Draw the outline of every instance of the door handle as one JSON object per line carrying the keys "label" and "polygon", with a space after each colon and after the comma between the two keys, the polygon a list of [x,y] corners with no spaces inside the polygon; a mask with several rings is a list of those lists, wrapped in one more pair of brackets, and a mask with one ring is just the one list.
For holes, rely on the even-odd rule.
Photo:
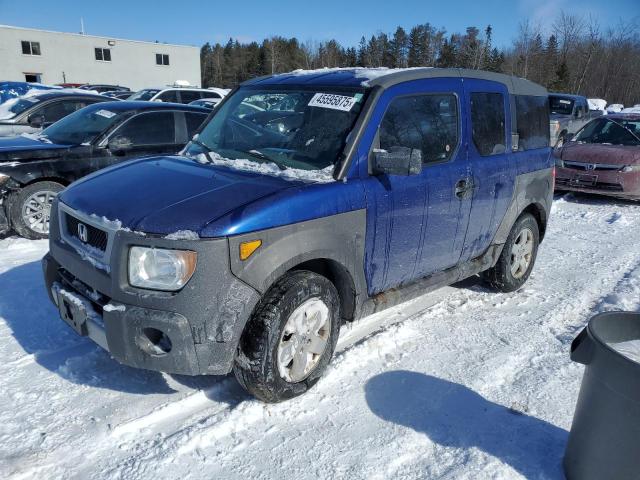
{"label": "door handle", "polygon": [[467,179],[460,179],[455,185],[455,189],[454,189],[456,197],[460,199],[466,198],[467,193],[474,187],[471,181]]}

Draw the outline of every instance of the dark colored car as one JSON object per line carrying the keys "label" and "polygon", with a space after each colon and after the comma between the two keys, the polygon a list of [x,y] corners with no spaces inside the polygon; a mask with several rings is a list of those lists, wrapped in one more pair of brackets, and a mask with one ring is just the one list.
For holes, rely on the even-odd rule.
{"label": "dark colored car", "polygon": [[99,93],[113,92],[115,91],[119,92],[124,91],[132,93],[128,87],[121,86],[117,85],[101,84],[86,84],[79,87],[81,89],[86,90],[90,90],[95,91]]}
{"label": "dark colored car", "polygon": [[101,102],[111,101],[110,99],[101,95],[86,93],[71,92],[62,90],[47,90],[31,95],[27,95],[11,99],[0,105],[0,137],[6,137],[18,135],[22,133],[33,133],[38,132],[68,115],[89,105]]}
{"label": "dark colored car", "polygon": [[626,113],[617,113],[597,118],[586,125],[574,136],[569,136],[570,140],[553,152],[556,159],[556,189],[586,192],[640,200],[640,114]]}
{"label": "dark colored car", "polygon": [[34,239],[47,237],[49,229],[49,211],[52,200],[66,185],[96,170],[136,157],[151,155],[176,153],[185,145],[209,113],[205,109],[177,104],[164,104],[144,102],[124,102],[118,101],[92,105],[70,115],[44,130],[40,135],[11,137],[0,140],[0,231],[13,227],[21,236]]}
{"label": "dark colored car", "polygon": [[[63,320],[81,335],[87,335],[119,361],[135,367],[185,374],[226,374],[233,370],[241,384],[257,397],[274,403],[304,393],[318,381],[334,352],[342,324],[481,272],[486,283],[499,291],[514,292],[526,282],[533,268],[540,240],[544,237],[553,195],[553,164],[549,144],[549,113],[546,89],[527,80],[476,70],[427,68],[404,70],[345,69],[284,74],[248,81],[215,108],[192,142],[179,155],[148,158],[103,170],[67,188],[53,201],[49,254],[42,260],[47,289]],[[260,110],[245,108],[263,100]],[[263,102],[276,95],[278,102]]]}
{"label": "dark colored car", "polygon": [[111,91],[102,93],[102,95],[113,99],[125,100],[129,98],[132,94],[132,92],[127,90],[119,90],[115,91]]}

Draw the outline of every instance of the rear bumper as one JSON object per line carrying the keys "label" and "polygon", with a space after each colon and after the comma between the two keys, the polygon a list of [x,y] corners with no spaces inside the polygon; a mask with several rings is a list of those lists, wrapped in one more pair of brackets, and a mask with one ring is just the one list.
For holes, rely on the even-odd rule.
{"label": "rear bumper", "polygon": [[556,190],[564,190],[607,195],[623,198],[636,199],[640,198],[640,172],[632,172],[626,173],[618,171],[606,171],[596,170],[590,171],[578,170],[562,167],[556,168],[556,179],[555,184]]}

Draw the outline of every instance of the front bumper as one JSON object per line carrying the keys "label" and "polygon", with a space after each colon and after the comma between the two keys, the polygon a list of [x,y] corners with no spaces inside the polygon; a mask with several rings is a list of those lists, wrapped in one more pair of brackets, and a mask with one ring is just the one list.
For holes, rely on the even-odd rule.
{"label": "front bumper", "polygon": [[621,198],[640,199],[640,172],[623,172],[616,170],[581,170],[563,167],[557,167],[555,186],[556,190],[564,190],[613,196]]}
{"label": "front bumper", "polygon": [[[55,285],[62,285],[64,289],[81,298],[93,310],[88,320],[92,325],[85,334],[101,345],[100,327],[104,330],[105,348],[121,363],[135,367],[180,374],[227,374],[232,368],[238,342],[244,326],[259,298],[259,293],[236,278],[230,271],[228,243],[226,239],[176,240],[146,236],[122,230],[116,232],[111,249],[108,272],[83,259],[74,247],[60,238],[58,222],[51,221],[50,250],[42,262],[47,289],[52,302],[56,303],[52,289]],[[157,292],[135,288],[128,285],[127,270],[128,251],[131,245],[153,246],[161,248],[189,249],[198,252],[197,270],[186,286],[178,292]],[[148,348],[149,332],[162,332],[170,341],[171,349],[167,352],[152,351]],[[57,218],[57,201],[52,212],[52,218]]]}

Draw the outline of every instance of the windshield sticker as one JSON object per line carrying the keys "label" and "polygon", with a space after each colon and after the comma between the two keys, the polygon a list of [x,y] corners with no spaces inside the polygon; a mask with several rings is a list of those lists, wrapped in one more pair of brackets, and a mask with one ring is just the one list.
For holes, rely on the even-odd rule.
{"label": "windshield sticker", "polygon": [[561,99],[560,101],[559,99],[559,103],[565,104],[569,105],[567,104],[571,104],[571,101],[567,100],[565,100]]}
{"label": "windshield sticker", "polygon": [[109,119],[116,115],[116,113],[106,110],[102,109],[97,111],[96,110],[95,114]]}
{"label": "windshield sticker", "polygon": [[332,94],[320,93],[316,93],[311,99],[308,106],[325,108],[346,111],[350,111],[354,105],[361,99],[355,97]]}

